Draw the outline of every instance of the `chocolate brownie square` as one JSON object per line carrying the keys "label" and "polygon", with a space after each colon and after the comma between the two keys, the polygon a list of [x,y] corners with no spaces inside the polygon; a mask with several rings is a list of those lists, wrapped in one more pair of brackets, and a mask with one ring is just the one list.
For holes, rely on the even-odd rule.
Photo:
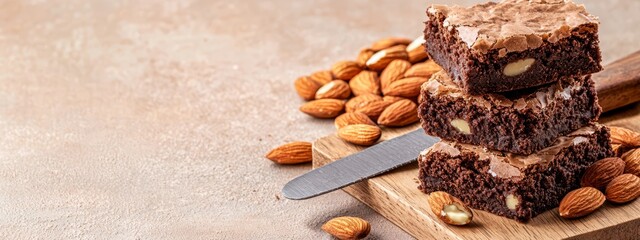
{"label": "chocolate brownie square", "polygon": [[601,125],[589,125],[565,136],[559,137],[553,145],[530,155],[518,155],[505,152],[488,150],[477,146],[445,141],[439,142],[421,153],[418,159],[420,188],[424,192],[444,191],[459,198],[471,207],[509,218],[524,222],[547,210],[557,207],[565,194],[579,186],[580,178],[588,166],[600,159],[612,156],[608,129]]}
{"label": "chocolate brownie square", "polygon": [[601,54],[598,43],[598,18],[589,14],[582,5],[578,5],[570,0],[506,0],[499,2],[490,2],[469,7],[434,5],[428,8],[426,26],[424,33],[426,49],[435,62],[442,66],[454,80],[467,93],[483,93],[502,92],[533,87],[557,81],[564,77],[584,75],[600,71]]}
{"label": "chocolate brownie square", "polygon": [[473,95],[465,93],[445,72],[441,71],[432,76],[427,82],[422,85],[418,113],[421,120],[422,126],[427,134],[437,136],[443,139],[481,146],[497,150],[521,154],[530,154],[551,145],[557,137],[575,130],[593,121],[597,120],[601,112],[594,87],[594,83],[588,75],[580,77],[569,77],[557,82],[533,89],[519,90],[514,92]]}

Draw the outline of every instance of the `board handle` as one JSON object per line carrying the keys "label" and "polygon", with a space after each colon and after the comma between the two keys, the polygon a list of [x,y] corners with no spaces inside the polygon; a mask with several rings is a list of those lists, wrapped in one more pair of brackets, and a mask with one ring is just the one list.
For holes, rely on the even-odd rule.
{"label": "board handle", "polygon": [[595,86],[599,99],[599,103],[604,112],[609,111],[624,106],[640,101],[640,51],[637,51],[629,55],[605,66],[603,71],[592,75],[592,77],[595,82]]}

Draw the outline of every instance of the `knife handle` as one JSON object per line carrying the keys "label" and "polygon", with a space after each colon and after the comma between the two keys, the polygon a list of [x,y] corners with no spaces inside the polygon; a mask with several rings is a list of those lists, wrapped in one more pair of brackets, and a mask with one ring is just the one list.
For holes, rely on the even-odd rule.
{"label": "knife handle", "polygon": [[604,112],[609,111],[624,106],[640,101],[640,51],[637,51],[629,55],[605,66],[603,71],[593,74],[593,78],[600,105]]}

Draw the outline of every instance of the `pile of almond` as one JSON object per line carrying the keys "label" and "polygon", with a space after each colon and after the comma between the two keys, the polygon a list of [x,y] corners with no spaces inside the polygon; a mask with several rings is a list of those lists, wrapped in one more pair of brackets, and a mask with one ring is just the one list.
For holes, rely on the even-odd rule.
{"label": "pile of almond", "polygon": [[348,142],[359,145],[368,146],[375,144],[381,136],[381,130],[379,126],[392,127],[400,127],[409,125],[418,121],[417,110],[417,99],[420,92],[420,86],[430,78],[432,74],[440,70],[440,66],[429,60],[423,45],[425,39],[421,36],[414,40],[403,38],[386,38],[377,41],[367,48],[361,50],[355,60],[340,61],[334,64],[330,70],[319,71],[307,76],[300,77],[296,80],[294,85],[297,92],[303,99],[309,101],[300,107],[300,111],[317,118],[334,118],[339,137]]}
{"label": "pile of almond", "polygon": [[630,202],[640,197],[640,133],[632,131],[628,129],[617,127],[611,127],[611,142],[616,156],[597,161],[586,170],[581,180],[581,188],[569,192],[562,200],[559,207],[559,213],[561,217],[568,218],[578,218],[589,214],[601,207],[606,200],[616,204],[620,204]]}

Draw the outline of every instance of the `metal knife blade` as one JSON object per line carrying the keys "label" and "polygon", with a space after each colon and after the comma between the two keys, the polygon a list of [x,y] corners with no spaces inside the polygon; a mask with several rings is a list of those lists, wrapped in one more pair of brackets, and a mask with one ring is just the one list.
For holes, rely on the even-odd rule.
{"label": "metal knife blade", "polygon": [[364,150],[318,168],[304,174],[293,179],[286,184],[282,191],[284,197],[294,200],[300,200],[309,198],[333,191],[352,184],[378,175],[415,161],[420,152],[438,142],[439,138],[426,135],[423,130],[420,128],[409,133],[380,143]]}

